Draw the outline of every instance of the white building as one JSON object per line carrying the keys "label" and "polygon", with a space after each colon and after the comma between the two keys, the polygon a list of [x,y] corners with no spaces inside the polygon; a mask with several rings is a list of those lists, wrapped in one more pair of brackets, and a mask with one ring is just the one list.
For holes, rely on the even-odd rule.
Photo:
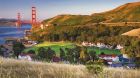
{"label": "white building", "polygon": [[20,60],[23,60],[32,61],[32,59],[30,55],[22,54],[18,56],[19,61]]}
{"label": "white building", "polygon": [[117,45],[116,49],[120,49],[118,50],[123,49],[123,46],[119,45]]}
{"label": "white building", "polygon": [[103,55],[99,55],[99,58],[102,59],[106,60],[108,63],[108,64],[112,64],[114,62],[118,62],[119,61],[119,57],[116,55],[109,55],[105,54]]}

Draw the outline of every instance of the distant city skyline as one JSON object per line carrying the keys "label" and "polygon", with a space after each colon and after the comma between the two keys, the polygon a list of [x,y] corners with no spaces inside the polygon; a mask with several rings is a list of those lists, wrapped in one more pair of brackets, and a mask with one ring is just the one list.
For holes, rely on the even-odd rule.
{"label": "distant city skyline", "polygon": [[115,8],[126,3],[135,2],[140,0],[1,0],[0,3],[0,18],[9,18],[16,19],[17,16],[16,16],[18,12],[20,12],[22,17],[22,19],[26,20],[30,20],[31,18],[31,7],[34,6],[37,8],[37,16],[38,20],[41,20],[53,17],[57,15],[63,14],[67,14],[82,15],[90,15],[90,14],[102,12],[110,10]]}

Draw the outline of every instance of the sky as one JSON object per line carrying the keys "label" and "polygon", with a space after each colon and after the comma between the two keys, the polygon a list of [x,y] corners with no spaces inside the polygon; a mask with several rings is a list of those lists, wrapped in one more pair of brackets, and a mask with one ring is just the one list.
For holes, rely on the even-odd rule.
{"label": "sky", "polygon": [[53,17],[57,15],[65,14],[84,15],[90,15],[90,14],[102,12],[110,10],[115,8],[126,3],[135,2],[140,0],[0,0],[0,18],[12,18],[16,19],[17,17],[17,13],[20,12],[21,14],[22,19],[26,20],[30,20],[31,18],[31,7],[34,6],[37,8],[37,18],[38,20],[42,20],[47,19]]}

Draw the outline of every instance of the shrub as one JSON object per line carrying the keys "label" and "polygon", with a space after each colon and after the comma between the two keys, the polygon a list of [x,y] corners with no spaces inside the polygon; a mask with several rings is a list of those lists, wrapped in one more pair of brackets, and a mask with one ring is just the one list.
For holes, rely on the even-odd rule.
{"label": "shrub", "polygon": [[35,51],[33,50],[29,50],[28,53],[31,54],[35,54]]}
{"label": "shrub", "polygon": [[89,61],[86,63],[86,67],[90,73],[97,74],[101,73],[102,71],[103,73],[103,64],[102,63],[97,61],[91,61],[93,60]]}
{"label": "shrub", "polygon": [[45,48],[44,47],[40,47],[38,50],[38,54],[36,55],[40,58],[38,59],[45,60],[47,57],[47,52]]}

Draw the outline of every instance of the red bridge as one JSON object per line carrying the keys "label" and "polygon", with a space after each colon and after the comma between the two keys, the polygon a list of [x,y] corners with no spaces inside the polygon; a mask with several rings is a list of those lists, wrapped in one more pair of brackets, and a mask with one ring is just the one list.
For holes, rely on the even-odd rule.
{"label": "red bridge", "polygon": [[20,27],[21,25],[26,24],[31,24],[33,26],[39,25],[41,22],[37,21],[36,8],[37,7],[32,7],[32,19],[30,20],[21,20],[21,14],[19,13],[17,13],[17,19],[16,26]]}

